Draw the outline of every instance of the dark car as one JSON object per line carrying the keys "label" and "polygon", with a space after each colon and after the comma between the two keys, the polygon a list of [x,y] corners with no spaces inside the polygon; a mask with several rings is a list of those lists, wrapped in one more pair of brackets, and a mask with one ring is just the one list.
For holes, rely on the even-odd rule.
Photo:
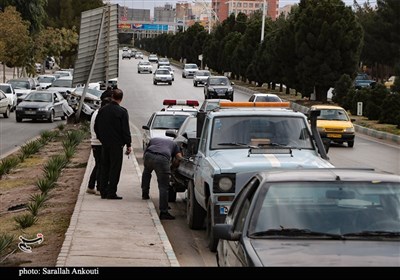
{"label": "dark car", "polygon": [[209,76],[204,86],[204,93],[205,99],[228,99],[232,101],[233,101],[234,90],[232,86],[235,83],[231,83],[227,77],[223,76]]}
{"label": "dark car", "polygon": [[17,105],[16,110],[16,121],[21,123],[23,119],[46,120],[49,122],[53,122],[55,118],[59,117],[63,120],[65,120],[67,115],[71,108],[69,106],[67,102],[60,93],[46,90],[47,91],[34,91],[27,95],[23,101]]}
{"label": "dark car", "polygon": [[358,73],[354,81],[354,86],[356,89],[367,88],[372,88],[376,85],[376,81],[370,79],[368,75],[364,73]]}
{"label": "dark car", "polygon": [[399,266],[400,254],[400,176],[364,169],[322,168],[320,169],[308,169],[261,172],[254,175],[245,184],[241,184],[241,178],[249,178],[238,174],[236,186],[243,186],[236,196],[230,208],[224,224],[218,224],[213,227],[214,237],[219,239],[217,254],[217,262],[221,266]]}

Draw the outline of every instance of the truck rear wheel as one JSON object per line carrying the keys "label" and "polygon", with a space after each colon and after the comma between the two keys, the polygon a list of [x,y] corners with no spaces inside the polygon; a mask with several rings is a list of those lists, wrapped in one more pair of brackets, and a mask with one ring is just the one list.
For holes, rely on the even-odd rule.
{"label": "truck rear wheel", "polygon": [[206,214],[203,208],[200,206],[195,197],[194,190],[194,185],[193,181],[189,181],[187,192],[188,190],[187,209],[187,223],[190,229],[199,229],[203,228],[205,215]]}

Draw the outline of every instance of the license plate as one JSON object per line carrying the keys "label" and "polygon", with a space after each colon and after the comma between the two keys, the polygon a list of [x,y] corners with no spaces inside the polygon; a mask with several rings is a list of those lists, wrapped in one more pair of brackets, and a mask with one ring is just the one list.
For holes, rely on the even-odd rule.
{"label": "license plate", "polygon": [[229,206],[220,206],[220,210],[219,208],[220,211],[219,211],[221,215],[226,215],[227,214],[229,210]]}
{"label": "license plate", "polygon": [[330,138],[342,138],[342,135],[340,134],[327,134],[327,137]]}
{"label": "license plate", "polygon": [[29,115],[33,115],[37,113],[34,111],[25,111],[25,114]]}
{"label": "license plate", "polygon": [[225,96],[225,93],[218,93],[218,96]]}

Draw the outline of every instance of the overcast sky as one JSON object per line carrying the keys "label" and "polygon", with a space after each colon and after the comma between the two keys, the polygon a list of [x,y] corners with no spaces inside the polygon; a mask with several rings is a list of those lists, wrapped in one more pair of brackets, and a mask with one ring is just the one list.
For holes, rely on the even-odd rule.
{"label": "overcast sky", "polygon": [[[108,0],[113,4],[119,4],[123,6],[127,6],[128,8],[145,9],[151,9],[151,12],[153,12],[153,7],[156,6],[164,6],[166,3],[175,4],[178,2],[192,2],[189,0],[185,1],[179,0],[145,0]],[[279,6],[282,7],[289,4],[299,3],[300,0],[280,0],[279,2]],[[353,4],[353,0],[344,0],[345,4],[347,5],[351,5]],[[358,3],[363,3],[367,1],[368,0],[357,0]],[[372,4],[376,4],[376,0],[370,0],[368,1]],[[211,0],[203,0],[203,2],[211,2]]]}

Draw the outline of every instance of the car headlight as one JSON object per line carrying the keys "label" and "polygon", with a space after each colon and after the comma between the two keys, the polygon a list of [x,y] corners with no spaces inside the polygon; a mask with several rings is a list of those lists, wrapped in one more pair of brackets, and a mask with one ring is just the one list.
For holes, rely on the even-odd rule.
{"label": "car headlight", "polygon": [[23,108],[21,107],[16,107],[16,111],[23,111]]}
{"label": "car headlight", "polygon": [[213,193],[233,193],[235,192],[236,180],[236,174],[234,173],[224,173],[220,174],[216,174],[213,176],[213,180],[212,185],[213,183],[212,189],[213,187]]}
{"label": "car headlight", "polygon": [[233,88],[228,88],[227,92],[228,91],[229,92],[233,92]]}
{"label": "car headlight", "polygon": [[41,107],[43,108],[38,108],[38,111],[48,111],[48,108],[46,107]]}
{"label": "car headlight", "polygon": [[221,177],[218,182],[218,187],[221,191],[226,192],[227,192],[232,188],[233,184],[231,178],[227,177]]}
{"label": "car headlight", "polygon": [[348,127],[347,129],[346,127],[344,131],[350,133],[354,133],[355,131],[354,127]]}
{"label": "car headlight", "polygon": [[209,93],[210,92],[214,92],[216,90],[213,88],[208,88]]}

